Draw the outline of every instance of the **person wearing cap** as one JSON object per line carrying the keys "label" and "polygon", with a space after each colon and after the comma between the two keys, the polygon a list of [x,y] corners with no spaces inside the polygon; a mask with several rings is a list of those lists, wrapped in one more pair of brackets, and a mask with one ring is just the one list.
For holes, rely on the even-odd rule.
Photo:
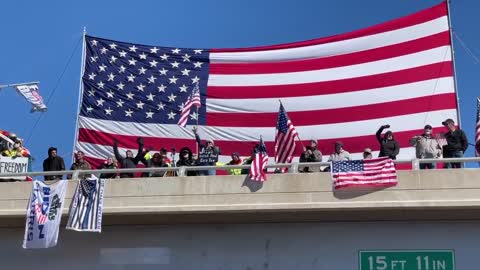
{"label": "person wearing cap", "polygon": [[[199,150],[199,155],[198,160],[199,166],[215,166],[218,161],[218,157],[220,153],[220,149],[214,145],[213,140],[207,139],[205,144],[202,144],[200,137],[197,131],[197,127],[193,127],[192,131],[194,133]],[[214,170],[199,171],[199,175],[215,175],[217,170],[213,169]]]}
{"label": "person wearing cap", "polygon": [[[432,133],[432,125],[425,125],[423,134],[419,135],[420,136],[415,136],[410,139],[410,144],[415,147],[416,151],[416,158],[420,159],[424,159],[439,158],[442,156],[442,150],[438,142],[434,137]],[[434,163],[420,163],[420,169],[436,169],[436,164]]]}
{"label": "person wearing cap", "polygon": [[[48,171],[63,171],[65,170],[65,166],[63,158],[57,155],[57,148],[51,146],[48,150],[48,158],[45,159],[43,163],[43,169],[45,172]],[[52,176],[44,176],[45,181],[46,180],[58,180],[63,178],[63,175],[56,175]]]}
{"label": "person wearing cap", "polygon": [[342,161],[351,160],[349,152],[343,149],[343,143],[339,141],[337,141],[334,146],[335,148],[335,149],[334,153],[329,156],[328,162],[335,161]]}
{"label": "person wearing cap", "polygon": [[[464,155],[464,153],[468,147],[468,141],[464,131],[459,129],[455,126],[455,122],[449,118],[442,122],[442,125],[449,131],[445,135],[445,137],[447,144],[443,146],[443,158],[462,158]],[[445,168],[463,168],[463,163],[445,163]]]}
{"label": "person wearing cap", "polygon": [[[312,139],[311,141],[310,139],[310,146],[304,147],[303,152],[300,156],[299,162],[303,163],[304,162],[321,162],[322,160],[322,155],[321,151],[317,149],[317,140]],[[318,172],[320,171],[320,167],[316,167],[311,169],[308,167],[304,167],[301,172]]]}
{"label": "person wearing cap", "polygon": [[388,157],[392,159],[393,160],[395,160],[397,155],[399,154],[400,149],[399,144],[394,138],[393,132],[389,130],[385,133],[383,137],[381,135],[384,129],[390,128],[390,125],[382,125],[378,130],[376,133],[376,138],[380,145],[380,148],[379,157]]}
{"label": "person wearing cap", "polygon": [[363,159],[366,160],[371,159],[373,158],[372,151],[370,148],[365,148],[363,152]]}

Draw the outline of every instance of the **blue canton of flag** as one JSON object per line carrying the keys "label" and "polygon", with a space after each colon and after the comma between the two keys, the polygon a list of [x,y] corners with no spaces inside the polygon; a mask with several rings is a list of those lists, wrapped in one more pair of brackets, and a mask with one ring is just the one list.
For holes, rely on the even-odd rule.
{"label": "blue canton of flag", "polygon": [[350,161],[338,161],[332,162],[333,164],[332,172],[335,173],[341,172],[364,171],[363,160],[352,160]]}
{"label": "blue canton of flag", "polygon": [[277,122],[277,128],[279,132],[284,133],[286,134],[288,131],[288,118],[285,110],[282,104],[281,103]]}
{"label": "blue canton of flag", "polygon": [[86,197],[91,197],[94,193],[96,190],[96,180],[93,180],[84,179],[80,180],[80,188],[83,196]]}
{"label": "blue canton of flag", "polygon": [[334,188],[336,189],[348,187],[360,187],[391,186],[395,186],[397,183],[397,178],[395,166],[392,159],[386,157],[381,157],[381,158],[362,160],[336,161],[332,161],[332,175]]}
{"label": "blue canton of flag", "polygon": [[[81,115],[93,118],[116,121],[144,123],[171,124],[176,124],[179,120],[183,107],[187,101],[194,85],[198,83],[200,87],[201,102],[205,105],[205,96],[207,84],[209,65],[209,50],[197,49],[187,49],[147,46],[119,42],[87,36],[86,45],[85,71],[83,77],[83,96],[81,110]],[[191,113],[189,121],[196,124],[198,118],[200,126],[205,124],[205,118],[206,106],[202,106],[197,115],[196,111]]]}

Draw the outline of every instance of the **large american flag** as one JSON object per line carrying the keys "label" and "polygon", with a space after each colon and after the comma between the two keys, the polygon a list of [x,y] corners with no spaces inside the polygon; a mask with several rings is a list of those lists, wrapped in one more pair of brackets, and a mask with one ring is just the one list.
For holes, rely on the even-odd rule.
{"label": "large american flag", "polygon": [[[192,110],[187,125],[199,123],[202,138],[213,139],[222,152],[221,161],[228,161],[232,151],[247,157],[261,134],[273,156],[278,99],[289,109],[289,116],[305,143],[314,138],[319,140],[319,149],[326,155],[334,151],[334,141],[341,141],[354,158],[360,158],[364,148],[369,147],[378,152],[379,146],[374,135],[379,126],[389,123],[402,148],[398,158],[413,158],[415,154],[408,141],[413,136],[421,133],[426,123],[442,131],[441,121],[448,118],[457,119],[457,105],[453,77],[449,28],[446,2],[438,5],[411,15],[360,30],[328,37],[293,43],[252,48],[228,49],[191,49],[141,45],[110,40],[90,36],[86,36],[86,52],[81,109],[78,119],[78,137],[75,150],[82,150],[92,164],[98,164],[100,160],[112,155],[112,140],[117,139],[122,150],[136,150],[136,136],[145,136],[145,144],[155,149],[187,146],[195,150],[195,141],[191,130],[177,126],[181,112],[194,84],[199,84],[202,105],[198,114]],[[294,155],[298,158],[302,149],[296,149]]]}
{"label": "large american flag", "polygon": [[338,189],[346,187],[359,187],[388,186],[393,186],[397,184],[397,179],[395,166],[392,159],[385,157],[367,160],[332,161],[332,175],[334,188]]}
{"label": "large american flag", "polygon": [[480,98],[477,97],[477,112],[476,125],[475,142],[475,152],[477,157],[480,156],[480,154],[478,150],[478,146],[480,143]]}

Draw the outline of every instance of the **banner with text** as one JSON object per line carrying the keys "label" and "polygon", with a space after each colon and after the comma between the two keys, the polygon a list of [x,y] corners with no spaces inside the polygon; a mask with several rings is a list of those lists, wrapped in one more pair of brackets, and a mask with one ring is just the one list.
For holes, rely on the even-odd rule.
{"label": "banner with text", "polygon": [[19,85],[15,86],[15,88],[26,100],[32,104],[32,108],[31,111],[32,113],[38,111],[42,112],[46,112],[47,108],[44,102],[42,97],[39,92],[38,84],[34,83],[35,84],[27,84]]}
{"label": "banner with text", "polygon": [[45,248],[54,247],[57,243],[59,229],[67,184],[67,181],[62,180],[50,185],[45,184],[43,181],[38,180],[34,180],[27,209],[26,216],[25,232],[23,244],[23,248],[27,249],[34,248]]}
{"label": "banner with text", "polygon": [[14,158],[1,156],[0,158],[0,179],[13,179],[24,180],[26,176],[20,177],[2,177],[1,175],[3,174],[18,173],[26,173],[28,169],[28,165],[29,159],[25,157],[18,157]]}

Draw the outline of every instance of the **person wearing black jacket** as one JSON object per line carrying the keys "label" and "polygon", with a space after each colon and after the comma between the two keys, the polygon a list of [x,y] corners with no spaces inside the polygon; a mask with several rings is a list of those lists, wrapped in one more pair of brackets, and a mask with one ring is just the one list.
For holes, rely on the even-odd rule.
{"label": "person wearing black jacket", "polygon": [[[144,143],[143,138],[139,137],[138,139],[137,137],[138,150],[137,154],[134,158],[133,153],[130,149],[126,151],[126,156],[124,157],[119,153],[118,148],[118,141],[114,140],[113,148],[115,157],[120,164],[122,169],[123,168],[136,168],[137,164],[141,161],[143,157],[143,153]],[[134,173],[121,173],[120,176],[122,178],[132,178],[134,177]]]}
{"label": "person wearing black jacket", "polygon": [[[198,157],[198,166],[215,166],[218,161],[218,157],[220,153],[219,147],[215,146],[213,140],[209,139],[206,140],[206,144],[202,144],[199,136],[197,131],[197,127],[193,127],[192,131],[194,133],[199,150]],[[215,175],[217,170],[213,169],[214,170],[198,171],[198,175]]]}
{"label": "person wearing black jacket", "polygon": [[[441,123],[449,131],[445,134],[445,138],[448,144],[443,146],[443,158],[460,158],[464,156],[464,153],[468,147],[468,141],[464,131],[456,128],[455,123],[452,119],[448,119]],[[463,168],[463,163],[445,163],[445,168]]]}
{"label": "person wearing black jacket", "polygon": [[383,139],[381,135],[384,129],[390,128],[390,125],[384,125],[380,127],[376,133],[376,138],[380,145],[380,150],[379,157],[386,157],[392,158],[390,159],[395,160],[397,155],[399,154],[400,149],[399,144],[394,138],[393,132],[389,130],[384,134]]}
{"label": "person wearing black jacket", "polygon": [[[48,150],[48,158],[44,160],[43,165],[43,170],[46,171],[63,171],[65,170],[65,166],[63,158],[57,155],[57,148],[51,146]],[[63,175],[56,175],[52,176],[44,176],[45,181],[46,180],[59,180],[63,178]]]}
{"label": "person wearing black jacket", "polygon": [[[179,159],[176,164],[177,167],[181,167],[184,166],[188,167],[193,166],[197,166],[197,163],[195,159],[193,159],[193,154],[190,148],[186,147],[183,147],[180,151],[179,155]],[[187,171],[187,176],[195,176],[197,175],[197,171]]]}

